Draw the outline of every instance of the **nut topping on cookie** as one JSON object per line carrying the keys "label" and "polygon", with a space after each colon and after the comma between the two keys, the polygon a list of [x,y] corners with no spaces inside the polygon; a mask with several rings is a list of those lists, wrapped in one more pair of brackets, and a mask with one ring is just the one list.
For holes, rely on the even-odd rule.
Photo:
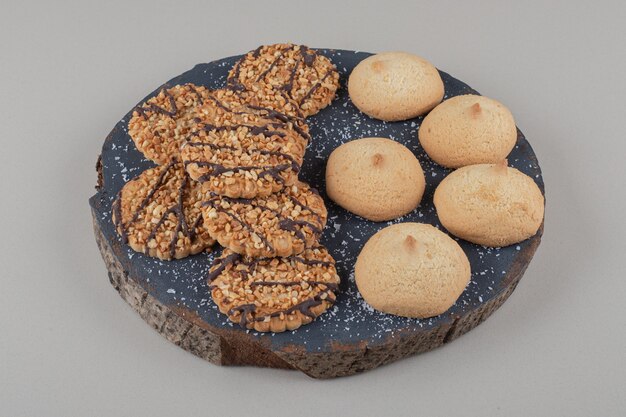
{"label": "nut topping on cookie", "polygon": [[113,221],[123,242],[129,244],[133,250],[164,260],[178,259],[200,252],[214,243],[204,226],[200,205],[205,196],[201,190],[201,185],[187,176],[181,163],[169,162],[169,164],[146,170],[136,178],[124,185],[113,204]]}
{"label": "nut topping on cookie", "polygon": [[339,282],[334,260],[323,246],[306,249],[302,254],[283,258],[255,259],[243,256],[225,249],[221,257],[216,259],[210,271],[208,279],[212,296],[222,313],[227,314],[230,320],[240,324],[243,328],[276,332],[295,329],[310,322],[331,306],[335,300]]}
{"label": "nut topping on cookie", "polygon": [[189,84],[185,84],[162,89],[159,93],[134,109],[128,125],[128,132],[138,149],[147,158],[160,165],[166,164],[173,158],[178,157],[180,146],[191,131],[195,124],[194,120],[198,115],[197,110],[209,96],[209,92],[206,88]]}
{"label": "nut topping on cookie", "polygon": [[339,75],[335,67],[330,60],[305,46],[289,44],[263,45],[245,55],[233,68],[229,73],[228,79],[229,87],[234,90],[243,90],[248,89],[255,84],[261,84],[285,92],[296,101],[306,116],[313,115],[328,105],[332,101],[339,86]]}
{"label": "nut topping on cookie", "polygon": [[282,101],[270,100],[252,100],[257,96],[253,92],[235,93],[221,90],[209,99],[202,110],[204,121],[200,122],[198,129],[191,134],[181,150],[181,156],[191,177],[203,183],[206,190],[216,194],[236,198],[265,197],[295,183],[309,138],[308,127],[301,118],[293,115],[298,106],[287,107],[292,115],[274,110]]}
{"label": "nut topping on cookie", "polygon": [[303,182],[297,183],[265,198],[243,199],[215,196],[203,203],[204,223],[210,234],[223,246],[235,252],[254,257],[289,256],[303,252],[307,248],[315,245],[327,221],[327,211],[322,199],[316,191]]}

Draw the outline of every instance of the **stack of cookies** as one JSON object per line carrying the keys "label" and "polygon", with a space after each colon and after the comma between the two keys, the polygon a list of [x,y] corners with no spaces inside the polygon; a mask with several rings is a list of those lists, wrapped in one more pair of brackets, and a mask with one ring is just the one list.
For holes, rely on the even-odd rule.
{"label": "stack of cookies", "polygon": [[297,179],[306,148],[311,139],[305,118],[318,112],[332,102],[339,85],[339,75],[330,60],[303,46],[279,44],[260,47],[244,56],[231,70],[226,88],[211,91],[201,86],[188,84],[165,88],[133,111],[128,131],[138,149],[158,166],[144,172],[123,187],[113,204],[113,220],[120,236],[133,250],[165,260],[177,259],[209,249],[216,241],[225,248],[210,270],[209,281],[212,296],[222,313],[245,328],[273,332],[292,330],[310,322],[333,305],[339,281],[332,257],[318,240],[327,221],[327,212],[324,202],[315,189]]}

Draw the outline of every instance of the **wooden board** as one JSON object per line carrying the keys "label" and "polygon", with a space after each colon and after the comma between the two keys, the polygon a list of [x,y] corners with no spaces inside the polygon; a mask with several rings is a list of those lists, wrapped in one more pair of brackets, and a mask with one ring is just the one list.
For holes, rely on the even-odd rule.
{"label": "wooden board", "polygon": [[[503,304],[516,287],[539,244],[543,228],[530,240],[504,248],[492,249],[459,241],[469,258],[472,268],[472,280],[455,305],[446,313],[431,319],[422,320],[397,317],[376,312],[361,299],[353,279],[354,262],[363,245],[372,234],[390,224],[407,221],[426,222],[440,226],[432,202],[434,189],[449,171],[436,165],[426,156],[417,139],[417,131],[422,119],[418,118],[402,122],[384,123],[361,114],[349,100],[346,87],[347,78],[354,65],[371,54],[350,51],[319,50],[334,61],[340,71],[342,88],[333,104],[308,120],[313,138],[305,157],[301,178],[318,188],[327,203],[330,218],[321,240],[337,261],[337,268],[342,280],[336,306],[312,323],[292,332],[265,334],[243,330],[220,314],[210,297],[206,281],[206,275],[214,255],[204,253],[180,260],[164,262],[134,252],[120,241],[113,228],[110,212],[112,200],[123,184],[153,165],[137,151],[126,131],[130,112],[117,124],[105,141],[98,163],[98,192],[90,199],[96,239],[108,270],[111,283],[124,299],[152,326],[173,343],[215,364],[228,365],[249,365],[296,369],[318,379],[355,374],[448,343],[475,327]],[[389,137],[404,144],[416,154],[426,174],[427,186],[422,204],[417,210],[393,222],[373,223],[351,214],[332,203],[325,195],[324,173],[327,157],[338,145],[352,139],[373,136]],[[224,87],[227,72],[239,57],[232,57],[195,67],[165,84],[191,82],[213,88]],[[517,144],[509,158],[510,165],[531,176],[543,191],[541,172],[534,152],[519,130]],[[477,92],[462,82],[442,72],[447,97]]]}

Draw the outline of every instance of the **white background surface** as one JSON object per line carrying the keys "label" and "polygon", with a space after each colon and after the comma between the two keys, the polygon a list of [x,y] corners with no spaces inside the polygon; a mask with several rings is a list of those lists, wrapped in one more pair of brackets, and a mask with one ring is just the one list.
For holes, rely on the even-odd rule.
{"label": "white background surface", "polygon": [[[0,0],[0,232],[0,416],[172,415],[377,416],[389,415],[622,416],[626,414],[626,244],[626,136],[624,132],[626,85],[626,6],[624,2],[523,1],[425,2],[363,1],[350,4],[337,1],[280,2],[193,2],[163,1],[32,2]],[[354,377],[316,382],[298,372],[263,369],[220,367],[206,363],[164,340],[127,306],[110,285],[93,237],[88,199],[94,192],[96,159],[105,136],[128,109],[158,85],[198,63],[246,52],[261,44],[281,41],[364,51],[404,50],[421,55],[483,93],[507,104],[538,155],[546,183],[547,207],[544,240],[515,293],[496,314],[475,330],[443,348]]]}

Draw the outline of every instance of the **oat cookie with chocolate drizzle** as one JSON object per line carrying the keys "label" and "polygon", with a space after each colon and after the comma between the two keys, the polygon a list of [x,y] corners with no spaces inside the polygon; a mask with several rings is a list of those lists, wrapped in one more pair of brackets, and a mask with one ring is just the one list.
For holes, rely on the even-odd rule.
{"label": "oat cookie with chocolate drizzle", "polygon": [[118,194],[112,208],[113,222],[123,242],[127,244],[134,250],[164,260],[179,259],[202,251],[212,246],[215,242],[210,236],[204,225],[201,207],[201,202],[207,198],[199,183],[190,179],[181,163],[173,161],[171,162],[142,172],[139,176],[125,184]]}
{"label": "oat cookie with chocolate drizzle", "polygon": [[194,179],[203,183],[204,189],[216,194],[236,198],[265,197],[295,183],[297,180],[305,150],[309,139],[308,128],[303,118],[298,117],[299,109],[290,99],[279,93],[267,95],[260,90],[239,93],[227,90],[216,90],[207,100],[202,109],[202,121],[181,147],[181,157],[190,176]]}
{"label": "oat cookie with chocolate drizzle", "polygon": [[296,124],[296,128],[301,127],[305,130],[304,135],[308,135],[308,128],[304,122],[304,116],[299,106],[287,93],[272,88],[268,84],[257,83],[250,85],[248,89],[242,90],[227,88],[213,90],[209,94],[208,98],[198,109],[200,120],[195,121],[218,125],[226,124],[232,119],[248,113],[253,110],[271,112],[273,111],[283,115]]}
{"label": "oat cookie with chocolate drizzle", "polygon": [[269,257],[294,255],[316,245],[327,220],[327,211],[323,200],[316,190],[304,183],[297,183],[265,198],[243,199],[215,196],[202,203],[205,226],[211,236],[223,246],[237,253],[252,257]]}
{"label": "oat cookie with chocolate drizzle", "polygon": [[143,153],[145,157],[160,165],[166,164],[173,158],[178,157],[180,146],[192,130],[198,115],[197,110],[204,102],[208,98],[209,92],[206,88],[189,83],[161,89],[159,93],[134,109],[128,125],[128,132],[139,151]]}
{"label": "oat cookie with chocolate drizzle", "polygon": [[333,63],[326,57],[303,45],[282,44],[263,45],[245,55],[233,68],[229,73],[228,84],[230,88],[241,90],[248,88],[255,83],[261,83],[285,92],[298,103],[304,115],[308,117],[318,112],[332,102],[339,87],[339,75]]}
{"label": "oat cookie with chocolate drizzle", "polygon": [[246,257],[225,249],[220,257],[216,259],[209,272],[208,281],[212,297],[222,313],[228,315],[229,319],[244,328],[264,332],[279,332],[296,329],[311,322],[334,304],[339,285],[340,279],[335,268],[335,262],[324,246],[317,246],[306,250],[301,254],[288,257],[258,259]]}

